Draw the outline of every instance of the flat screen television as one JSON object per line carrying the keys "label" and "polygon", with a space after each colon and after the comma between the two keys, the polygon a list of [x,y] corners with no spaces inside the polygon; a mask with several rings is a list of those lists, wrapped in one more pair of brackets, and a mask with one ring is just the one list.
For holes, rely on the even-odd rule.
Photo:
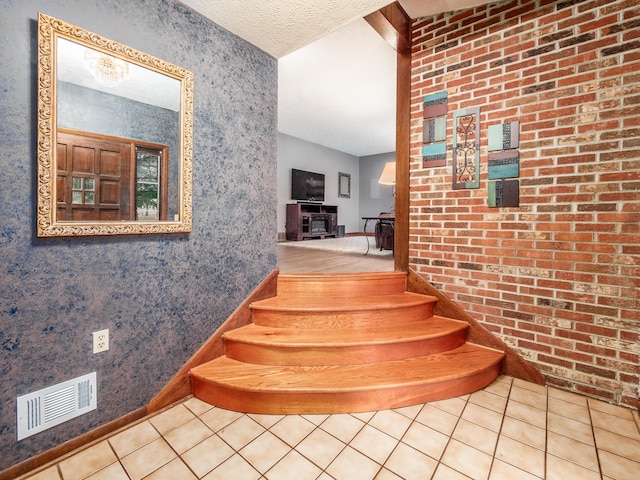
{"label": "flat screen television", "polygon": [[291,169],[291,199],[301,201],[323,202],[325,198],[325,175],[296,169]]}

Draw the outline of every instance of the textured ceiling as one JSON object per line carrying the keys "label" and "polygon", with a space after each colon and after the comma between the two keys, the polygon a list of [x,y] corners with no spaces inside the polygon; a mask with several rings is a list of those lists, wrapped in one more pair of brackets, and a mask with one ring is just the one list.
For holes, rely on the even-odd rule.
{"label": "textured ceiling", "polygon": [[[396,61],[395,53],[362,18],[391,2],[387,0],[180,0],[185,4],[213,21],[279,59],[279,131],[315,143],[358,156],[390,152],[395,150],[395,83]],[[487,0],[400,0],[399,2],[412,19],[487,3]]]}
{"label": "textured ceiling", "polygon": [[279,58],[298,49],[355,20],[363,17],[390,3],[389,0],[180,0],[185,4],[275,57]]}

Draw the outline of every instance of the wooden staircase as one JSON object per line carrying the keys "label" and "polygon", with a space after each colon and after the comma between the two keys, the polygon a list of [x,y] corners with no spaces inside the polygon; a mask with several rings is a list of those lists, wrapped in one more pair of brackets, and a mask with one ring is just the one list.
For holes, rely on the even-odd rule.
{"label": "wooden staircase", "polygon": [[434,315],[435,297],[407,292],[405,272],[305,275],[278,275],[278,296],[252,303],[253,323],[224,333],[225,355],[190,370],[193,394],[208,403],[231,410],[269,414],[310,414],[358,412],[394,408],[452,397],[472,392],[489,385],[500,374],[503,352],[465,342],[468,323]]}

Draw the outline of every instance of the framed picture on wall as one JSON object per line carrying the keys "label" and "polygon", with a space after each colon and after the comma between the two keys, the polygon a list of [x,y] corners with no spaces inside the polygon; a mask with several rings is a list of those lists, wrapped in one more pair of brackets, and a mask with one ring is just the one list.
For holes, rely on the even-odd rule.
{"label": "framed picture on wall", "polygon": [[346,173],[338,172],[338,197],[343,198],[350,198],[351,194],[351,175]]}

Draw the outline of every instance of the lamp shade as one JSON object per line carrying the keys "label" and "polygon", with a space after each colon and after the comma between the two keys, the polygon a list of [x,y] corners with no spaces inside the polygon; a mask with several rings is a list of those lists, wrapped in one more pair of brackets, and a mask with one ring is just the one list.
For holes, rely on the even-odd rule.
{"label": "lamp shade", "polygon": [[395,185],[396,181],[396,162],[387,162],[378,181],[379,184],[388,185]]}

